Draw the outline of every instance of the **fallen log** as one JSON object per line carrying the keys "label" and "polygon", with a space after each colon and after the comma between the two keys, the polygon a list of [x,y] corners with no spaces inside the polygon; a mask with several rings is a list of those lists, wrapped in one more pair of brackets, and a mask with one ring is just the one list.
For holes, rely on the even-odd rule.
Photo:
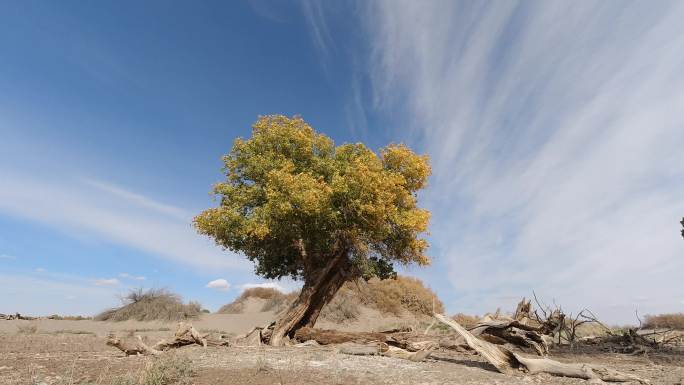
{"label": "fallen log", "polygon": [[419,362],[425,359],[436,349],[436,345],[433,344],[424,346],[423,349],[413,352],[383,343],[379,342],[362,344],[362,343],[345,342],[338,346],[338,352],[343,354],[356,355],[380,355],[388,357],[410,360],[410,361]]}
{"label": "fallen log", "polygon": [[[294,339],[299,342],[314,340],[321,345],[326,345],[348,343],[383,343],[389,346],[395,347],[412,352],[423,350],[427,346],[439,347],[439,341],[426,340],[427,336],[408,332],[401,332],[390,334],[383,332],[346,332],[333,330],[304,327],[297,330],[295,334]],[[417,338],[421,340],[414,340]]]}
{"label": "fallen log", "polygon": [[645,384],[650,384],[647,380],[631,375],[626,374],[604,367],[585,364],[567,364],[545,358],[532,358],[514,353],[504,347],[495,345],[476,337],[456,322],[440,314],[433,315],[441,322],[450,327],[458,334],[464,338],[467,344],[481,355],[499,371],[506,374],[511,374],[521,370],[531,374],[540,373],[546,373],[558,376],[578,378],[595,381],[622,382],[635,381]]}

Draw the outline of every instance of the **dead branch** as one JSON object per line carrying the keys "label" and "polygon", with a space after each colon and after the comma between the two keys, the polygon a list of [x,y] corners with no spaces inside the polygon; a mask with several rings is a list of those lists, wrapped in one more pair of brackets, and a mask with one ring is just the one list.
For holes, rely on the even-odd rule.
{"label": "dead branch", "polygon": [[434,314],[435,318],[453,329],[466,340],[469,346],[475,350],[502,373],[513,373],[521,369],[531,374],[538,373],[546,373],[559,376],[580,378],[590,380],[596,380],[618,382],[637,381],[643,384],[648,384],[648,381],[631,375],[625,374],[603,367],[584,364],[567,364],[544,358],[530,358],[513,352],[501,346],[498,346],[477,338],[456,322],[440,314]]}
{"label": "dead branch", "polygon": [[136,336],[136,340],[124,340],[113,335],[108,336],[106,344],[117,348],[127,355],[157,355],[168,350],[194,344],[202,345],[203,347],[212,346],[231,346],[230,341],[222,339],[209,339],[207,335],[200,334],[192,325],[188,323],[180,322],[172,340],[161,340],[151,347],[145,344],[140,336]]}

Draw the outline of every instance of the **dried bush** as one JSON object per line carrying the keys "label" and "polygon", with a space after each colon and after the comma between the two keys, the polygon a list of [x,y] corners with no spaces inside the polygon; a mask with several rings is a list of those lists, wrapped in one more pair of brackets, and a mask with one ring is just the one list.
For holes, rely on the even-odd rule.
{"label": "dried bush", "polygon": [[652,329],[665,328],[669,328],[681,330],[684,330],[684,313],[668,313],[670,314],[650,315],[646,315],[644,325],[643,323],[643,328]]}
{"label": "dried bush", "polygon": [[480,322],[480,317],[466,314],[462,313],[458,313],[451,317],[454,320],[458,323],[464,327],[468,329],[473,327],[478,323]]}
{"label": "dried bush", "polygon": [[179,296],[165,289],[149,289],[147,292],[142,289],[136,289],[131,291],[123,299],[124,305],[118,308],[108,309],[93,318],[98,321],[122,321],[129,320],[146,321],[157,320],[176,321],[183,320],[195,317],[201,313],[201,305],[196,302],[191,302],[184,304]]}

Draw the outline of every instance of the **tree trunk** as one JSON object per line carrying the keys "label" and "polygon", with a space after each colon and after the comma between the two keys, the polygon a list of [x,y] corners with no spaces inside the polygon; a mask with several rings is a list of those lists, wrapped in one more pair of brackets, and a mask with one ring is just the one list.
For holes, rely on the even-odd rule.
{"label": "tree trunk", "polygon": [[290,306],[286,313],[277,320],[269,339],[269,344],[273,346],[283,346],[285,336],[292,337],[297,330],[303,327],[313,327],[324,305],[330,301],[345,282],[351,278],[350,265],[347,251],[345,250],[331,259],[325,267],[311,277],[307,277],[304,285],[297,300]]}

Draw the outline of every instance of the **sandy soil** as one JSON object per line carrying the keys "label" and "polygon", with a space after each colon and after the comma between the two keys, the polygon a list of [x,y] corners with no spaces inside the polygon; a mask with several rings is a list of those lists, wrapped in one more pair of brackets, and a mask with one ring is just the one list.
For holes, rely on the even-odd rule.
{"label": "sandy soil", "polygon": [[[449,351],[437,351],[428,361],[418,363],[386,357],[364,357],[339,354],[333,346],[271,348],[267,347],[254,347],[204,348],[191,345],[178,350],[175,354],[189,358],[196,371],[190,382],[198,385],[221,384],[484,384],[587,384],[583,380],[553,377],[546,375],[524,376],[508,376],[500,374],[480,357],[474,354]],[[105,345],[105,336],[111,331],[121,334],[138,334],[151,341],[171,336],[174,325],[162,323],[72,321],[34,320],[38,327],[36,334],[19,334],[17,326],[30,321],[0,321],[0,384],[16,385],[23,384],[93,384],[112,385],[112,379],[120,375],[140,373],[153,358],[143,357],[126,357],[119,351]],[[561,361],[607,365],[613,368],[650,379],[655,384],[684,384],[684,356],[677,354],[651,355],[647,357],[594,352],[590,354],[565,351],[553,351],[552,357]],[[208,315],[193,323],[199,328],[240,334],[255,325],[266,323],[273,314],[253,313],[236,315]]]}

